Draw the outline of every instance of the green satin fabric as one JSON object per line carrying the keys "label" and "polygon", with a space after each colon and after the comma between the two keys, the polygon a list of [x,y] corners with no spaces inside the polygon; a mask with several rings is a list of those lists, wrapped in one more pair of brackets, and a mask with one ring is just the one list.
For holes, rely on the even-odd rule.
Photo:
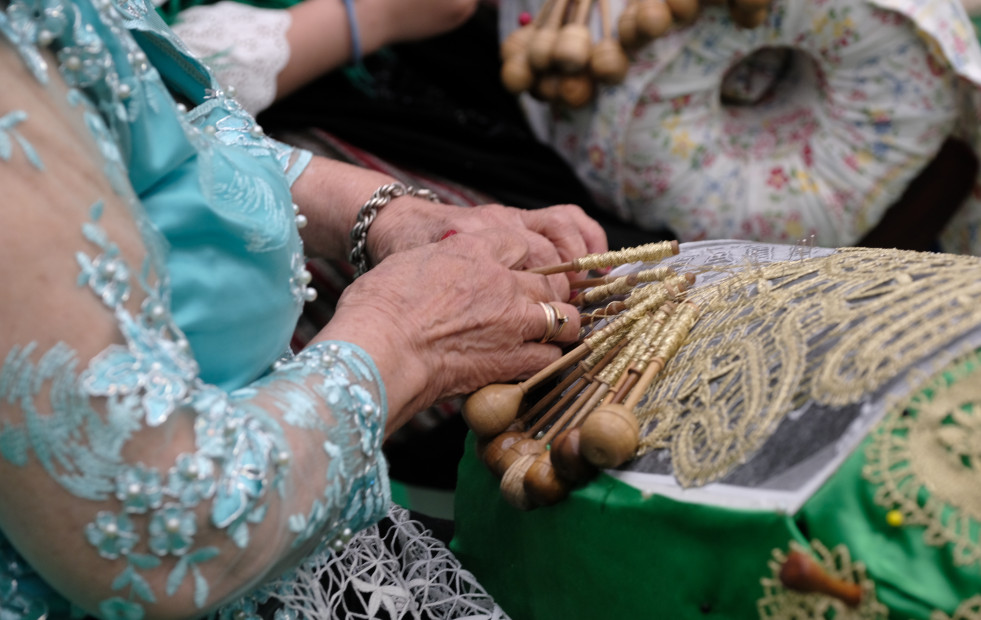
{"label": "green satin fabric", "polygon": [[771,574],[767,564],[775,547],[785,549],[792,538],[803,542],[790,517],[766,511],[739,511],[685,504],[662,496],[643,497],[639,491],[604,474],[557,505],[523,513],[501,499],[497,480],[475,456],[472,435],[461,463],[456,499],[456,535],[451,548],[514,620],[628,619],[641,618],[755,618],[757,600],[763,593],[759,578]]}
{"label": "green satin fabric", "polygon": [[515,620],[561,620],[607,618],[758,618],[757,602],[764,596],[761,579],[774,576],[768,564],[776,548],[786,553],[792,540],[807,546],[810,538],[830,549],[844,543],[853,561],[862,561],[875,584],[877,600],[889,608],[889,617],[928,620],[937,609],[949,615],[969,597],[981,593],[981,566],[954,566],[949,547],[927,545],[923,526],[893,527],[886,522],[886,510],[873,502],[875,488],[862,477],[867,442],[854,452],[794,518],[771,511],[749,511],[682,503],[662,496],[643,497],[637,489],[604,474],[556,506],[521,512],[502,500],[497,480],[476,457],[472,435],[460,467],[456,504],[456,535],[451,548]]}
{"label": "green satin fabric", "polygon": [[871,440],[867,440],[847,459],[835,474],[802,508],[799,521],[813,539],[820,541],[829,547],[840,544],[846,545],[853,559],[862,561],[875,584],[877,598],[890,609],[890,618],[928,618],[937,609],[949,614],[963,601],[981,592],[981,566],[956,567],[948,545],[936,546],[926,544],[923,526],[890,526],[886,520],[887,510],[874,502],[875,487],[862,477],[862,468],[865,464],[865,448]]}

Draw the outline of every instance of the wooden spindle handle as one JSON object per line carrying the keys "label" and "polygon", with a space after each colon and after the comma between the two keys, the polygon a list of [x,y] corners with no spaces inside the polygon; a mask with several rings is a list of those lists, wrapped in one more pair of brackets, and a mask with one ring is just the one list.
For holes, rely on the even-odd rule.
{"label": "wooden spindle handle", "polygon": [[565,24],[561,29],[553,51],[553,62],[563,73],[576,73],[582,71],[589,61],[593,44],[592,37],[587,21],[593,0],[577,0],[577,3],[573,20]]}
{"label": "wooden spindle handle", "polygon": [[783,585],[789,589],[805,593],[821,593],[838,599],[853,608],[858,607],[862,599],[862,587],[858,584],[845,581],[831,576],[810,556],[805,553],[795,550],[790,552],[779,573],[779,578]]}

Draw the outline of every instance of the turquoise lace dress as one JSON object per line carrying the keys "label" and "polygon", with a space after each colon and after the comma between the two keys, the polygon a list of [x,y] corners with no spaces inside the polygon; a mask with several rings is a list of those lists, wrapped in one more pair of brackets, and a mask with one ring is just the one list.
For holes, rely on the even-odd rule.
{"label": "turquoise lace dress", "polygon": [[[310,296],[290,184],[303,170],[310,155],[268,139],[248,114],[216,88],[208,69],[190,57],[149,5],[139,0],[0,0],[0,187],[20,187],[26,180],[71,206],[59,223],[77,219],[65,241],[51,243],[50,254],[67,256],[63,271],[44,274],[46,284],[70,302],[64,312],[94,312],[116,341],[90,355],[84,334],[51,342],[44,322],[5,352],[0,372],[0,620],[93,614],[108,618],[139,618],[160,613],[246,618],[272,596],[279,616],[345,614],[308,601],[330,595],[327,568],[348,555],[363,530],[386,515],[391,497],[380,447],[387,413],[384,390],[374,365],[362,350],[343,342],[320,342],[293,357],[286,348],[304,301]],[[81,186],[110,188],[92,200],[65,180],[65,152],[97,170]],[[400,594],[363,603],[366,618],[387,604],[394,617],[408,606]],[[6,215],[0,226],[13,226],[15,209],[44,210],[39,204],[14,204],[1,198]],[[79,129],[51,138],[52,118]],[[384,588],[368,572],[361,575],[373,597]],[[320,582],[326,594],[309,594],[304,579]]]}

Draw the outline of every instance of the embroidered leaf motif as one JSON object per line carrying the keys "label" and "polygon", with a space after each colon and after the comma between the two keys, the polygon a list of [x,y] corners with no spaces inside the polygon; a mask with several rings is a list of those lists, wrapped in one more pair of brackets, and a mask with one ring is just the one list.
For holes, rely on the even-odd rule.
{"label": "embroidered leaf motif", "polygon": [[148,582],[139,574],[134,571],[132,575],[131,585],[132,591],[143,600],[152,603],[157,601]]}
{"label": "embroidered leaf motif", "polygon": [[111,590],[119,590],[124,588],[129,585],[134,574],[134,570],[132,566],[127,566],[116,578],[111,585]]}
{"label": "embroidered leaf motif", "polygon": [[166,584],[166,592],[168,596],[174,595],[186,576],[188,565],[188,560],[189,556],[183,556],[177,563],[168,577]]}
{"label": "embroidered leaf motif", "polygon": [[39,170],[43,171],[44,167],[36,151],[31,144],[13,128],[27,119],[27,113],[20,110],[15,110],[0,118],[0,158],[8,162],[12,158],[13,152],[12,138],[17,142],[32,165]]}
{"label": "embroidered leaf motif", "polygon": [[195,605],[199,608],[203,607],[207,599],[209,590],[207,582],[197,567],[195,565],[192,569],[194,578],[195,588],[195,592],[194,599]]}

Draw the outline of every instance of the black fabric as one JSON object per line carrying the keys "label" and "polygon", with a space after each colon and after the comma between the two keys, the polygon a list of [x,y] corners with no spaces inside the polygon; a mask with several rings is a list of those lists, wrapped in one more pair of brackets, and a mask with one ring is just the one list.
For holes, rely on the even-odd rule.
{"label": "black fabric", "polygon": [[365,59],[366,79],[352,68],[331,72],[276,104],[258,118],[267,131],[295,130],[313,126],[320,128],[357,147],[408,170],[438,175],[492,195],[502,204],[529,209],[564,203],[579,204],[606,228],[612,249],[673,237],[664,231],[646,232],[618,221],[600,208],[567,164],[550,148],[538,141],[530,130],[515,98],[501,86],[496,10],[482,4],[473,17],[458,30],[426,41],[395,45]]}

